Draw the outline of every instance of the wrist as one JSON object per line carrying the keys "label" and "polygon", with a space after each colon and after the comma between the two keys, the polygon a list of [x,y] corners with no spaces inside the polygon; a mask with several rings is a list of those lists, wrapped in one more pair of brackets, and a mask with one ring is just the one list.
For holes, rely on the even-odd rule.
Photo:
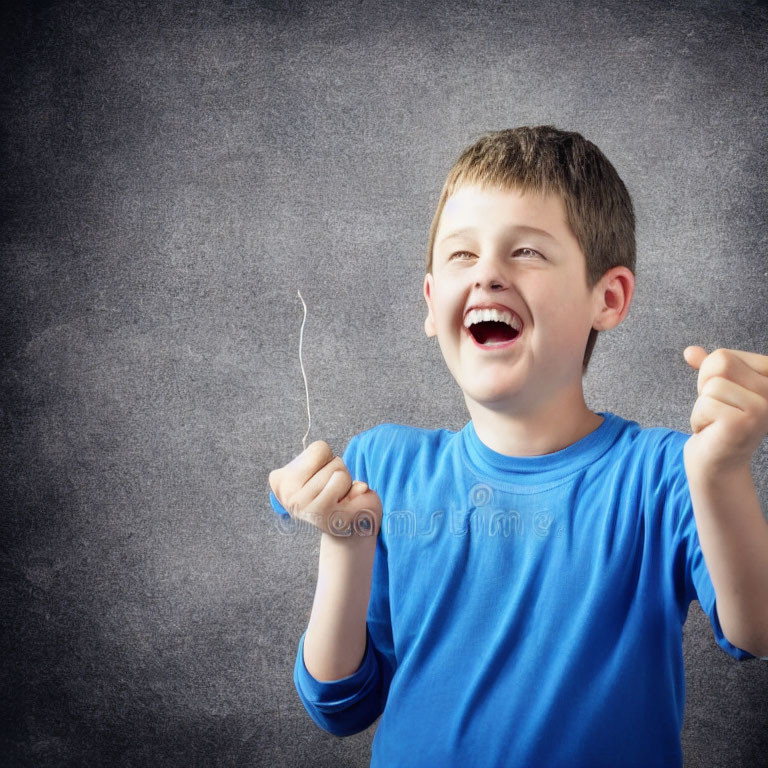
{"label": "wrist", "polygon": [[353,531],[350,535],[345,536],[323,531],[321,534],[321,545],[324,549],[333,551],[342,555],[347,554],[354,556],[372,556],[375,551],[377,536],[361,536]]}
{"label": "wrist", "polygon": [[724,488],[731,484],[741,484],[752,481],[751,460],[743,457],[724,459],[714,461],[697,453],[694,446],[693,441],[689,440],[684,447],[684,465],[689,484],[693,483],[700,487]]}

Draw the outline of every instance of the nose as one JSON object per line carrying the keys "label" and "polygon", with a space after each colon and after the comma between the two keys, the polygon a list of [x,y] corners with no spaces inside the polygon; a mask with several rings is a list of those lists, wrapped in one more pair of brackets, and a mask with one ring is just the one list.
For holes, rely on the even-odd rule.
{"label": "nose", "polygon": [[494,260],[488,260],[482,268],[481,266],[475,276],[475,285],[478,289],[487,287],[492,290],[501,290],[505,288],[505,282],[498,266]]}

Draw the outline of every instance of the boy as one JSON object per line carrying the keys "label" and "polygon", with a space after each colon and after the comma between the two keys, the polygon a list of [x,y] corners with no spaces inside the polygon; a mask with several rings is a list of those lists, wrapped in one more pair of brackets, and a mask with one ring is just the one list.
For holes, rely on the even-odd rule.
{"label": "boy", "polygon": [[718,644],[737,659],[768,654],[768,530],[750,474],[750,459],[768,430],[768,356],[728,350],[685,349],[685,359],[698,373],[698,397],[691,416],[692,436],[662,428],[644,429],[611,413],[593,413],[585,404],[581,382],[598,332],[618,326],[628,312],[634,290],[634,216],[629,194],[608,159],[581,135],[543,126],[490,133],[465,150],[448,175],[431,228],[425,289],[427,336],[436,336],[449,369],[463,392],[471,420],[458,432],[382,424],[352,438],[341,460],[322,442],[315,442],[289,464],[269,474],[273,509],[311,522],[323,531],[316,594],[307,630],[300,642],[293,680],[314,722],[340,737],[365,729],[383,713],[373,741],[371,766],[590,766],[680,766],[684,696],[682,629],[690,601],[697,598],[710,618]]}

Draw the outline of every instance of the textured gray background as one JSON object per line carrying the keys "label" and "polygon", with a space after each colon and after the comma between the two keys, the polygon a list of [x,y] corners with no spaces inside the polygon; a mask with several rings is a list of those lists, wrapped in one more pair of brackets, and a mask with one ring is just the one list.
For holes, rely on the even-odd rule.
{"label": "textured gray background", "polygon": [[[267,473],[298,452],[305,429],[304,392],[297,357],[301,289],[309,307],[304,353],[313,407],[312,439],[326,439],[339,454],[353,434],[383,421],[460,429],[468,417],[434,339],[424,337],[421,287],[428,228],[444,177],[459,151],[487,130],[548,122],[581,132],[607,152],[632,192],[638,215],[639,261],[636,299],[626,323],[599,339],[585,388],[589,405],[640,421],[687,431],[696,378],[681,356],[688,343],[767,352],[766,168],[768,12],[762,2],[328,2],[92,2],[26,3],[2,11],[2,282],[0,286],[3,569],[3,766],[367,766],[373,729],[342,741],[318,730],[305,713],[291,683],[294,655],[311,607],[318,547],[316,535],[280,533],[267,501]],[[768,766],[768,663],[733,661],[717,647],[697,603],[685,628],[688,698],[683,738],[687,766]],[[768,500],[768,449],[764,442],[754,464],[761,500]]]}

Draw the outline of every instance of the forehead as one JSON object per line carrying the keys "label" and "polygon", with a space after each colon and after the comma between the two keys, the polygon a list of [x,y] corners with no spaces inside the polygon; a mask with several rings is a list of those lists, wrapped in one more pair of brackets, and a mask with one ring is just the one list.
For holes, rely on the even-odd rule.
{"label": "forehead", "polygon": [[567,227],[567,216],[564,203],[560,195],[553,192],[543,193],[523,190],[516,188],[486,187],[475,185],[461,186],[452,193],[445,202],[440,221],[440,225],[469,223],[474,220],[486,218],[495,220],[501,218],[516,223],[524,224],[535,221],[539,224],[548,223],[552,228]]}

